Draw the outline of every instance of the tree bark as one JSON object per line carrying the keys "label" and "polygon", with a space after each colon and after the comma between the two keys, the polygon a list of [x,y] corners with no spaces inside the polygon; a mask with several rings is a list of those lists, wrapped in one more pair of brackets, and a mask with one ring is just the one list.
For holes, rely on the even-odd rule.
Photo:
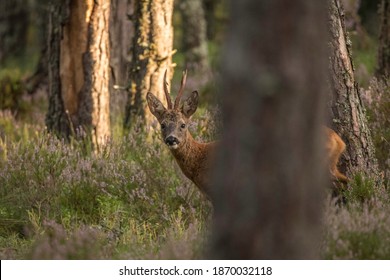
{"label": "tree bark", "polygon": [[153,92],[160,100],[165,100],[162,87],[163,83],[163,77],[165,70],[168,70],[168,77],[172,77],[172,56],[173,34],[172,20],[173,4],[173,0],[140,0],[134,2],[134,13],[132,16],[134,23],[134,35],[132,45],[132,57],[129,72],[129,92],[125,115],[125,127],[130,127],[135,121],[136,117],[140,117],[143,123],[147,125],[151,124],[154,119],[147,107],[146,98],[147,91]]}
{"label": "tree bark", "polygon": [[323,160],[324,135],[322,127],[326,93],[326,7],[324,1],[254,0],[236,1],[230,0],[231,22],[222,65],[222,80],[224,128],[224,135],[218,151],[213,179],[215,192],[213,254],[216,259],[306,259],[317,258],[320,239],[321,201],[325,186],[325,166]]}
{"label": "tree bark", "polygon": [[[98,147],[104,144],[110,134],[109,103],[109,80],[110,76],[109,61],[109,28],[110,0],[87,0],[81,1],[71,0],[69,1],[62,1],[58,4],[53,2],[54,7],[59,6],[57,9],[68,11],[64,21],[51,27],[52,36],[56,31],[56,37],[49,37],[49,56],[52,56],[54,61],[49,62],[52,72],[59,72],[54,76],[50,76],[50,87],[56,87],[50,93],[49,112],[47,118],[48,128],[69,136],[69,129],[62,130],[61,126],[53,126],[52,123],[68,123],[68,128],[81,129],[91,136],[94,144]],[[53,13],[52,17],[55,21],[58,15]],[[60,103],[64,104],[58,107]]]}
{"label": "tree bark", "polygon": [[194,71],[198,73],[208,73],[210,69],[209,68],[208,57],[207,34],[205,15],[201,0],[182,0],[179,5],[182,18],[182,44],[185,60],[185,68],[191,71]]}
{"label": "tree bark", "polygon": [[82,59],[84,71],[84,84],[80,94],[80,106],[78,114],[79,125],[86,126],[92,133],[94,143],[99,147],[107,142],[107,137],[110,137],[110,115],[109,111],[110,103],[110,92],[109,85],[111,73],[109,67],[110,59],[109,36],[110,4],[110,0],[91,0],[91,14],[89,19],[88,30],[87,52],[84,53]]}
{"label": "tree bark", "polygon": [[128,17],[133,13],[133,1],[129,0],[111,0],[111,7],[110,30],[110,43],[111,53],[110,57],[111,77],[110,87],[111,97],[111,112],[115,112],[115,115],[121,115],[123,119],[124,106],[122,105],[126,103],[126,98],[125,91],[118,92],[118,88],[123,88],[128,82],[128,71],[131,53],[130,52],[130,46],[134,32],[132,23]]}
{"label": "tree bark", "polygon": [[49,92],[49,103],[48,112],[46,116],[46,125],[49,131],[53,131],[63,138],[68,138],[71,131],[71,126],[68,120],[61,91],[60,63],[61,43],[63,28],[69,16],[69,4],[70,0],[62,0],[60,1],[52,1],[50,4],[49,25],[48,32],[48,74],[49,84],[48,88]]}
{"label": "tree bark", "polygon": [[381,23],[379,39],[378,58],[378,63],[377,74],[378,78],[382,78],[382,76],[386,77],[390,77],[390,0],[382,0],[380,12],[381,18]]}
{"label": "tree bark", "polygon": [[333,127],[345,142],[347,147],[341,162],[341,171],[346,173],[348,177],[352,178],[357,173],[362,173],[366,176],[375,179],[379,179],[379,174],[375,152],[370,132],[368,127],[363,104],[360,98],[359,88],[354,77],[354,70],[350,48],[350,41],[345,29],[343,11],[342,11],[338,0],[331,0],[329,6],[329,25],[331,36],[329,45],[331,53],[329,66],[331,74],[330,78],[332,93],[330,105],[331,105],[331,116]]}

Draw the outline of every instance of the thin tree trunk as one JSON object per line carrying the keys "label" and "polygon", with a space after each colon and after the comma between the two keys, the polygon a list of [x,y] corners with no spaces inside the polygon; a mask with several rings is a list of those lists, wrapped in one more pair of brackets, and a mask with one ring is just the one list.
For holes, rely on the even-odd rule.
{"label": "thin tree trunk", "polygon": [[254,0],[237,1],[230,0],[231,22],[222,65],[224,133],[218,153],[214,176],[214,226],[213,257],[225,259],[303,259],[318,258],[321,214],[321,200],[325,187],[325,166],[323,161],[323,121],[326,92],[326,7],[324,1]]}
{"label": "thin tree trunk", "polygon": [[168,69],[168,77],[172,76],[172,56],[173,34],[172,20],[173,4],[173,0],[140,0],[134,2],[134,13],[132,16],[134,23],[134,34],[132,46],[132,57],[129,72],[129,91],[126,109],[125,123],[125,127],[130,127],[134,122],[136,117],[140,117],[146,125],[151,124],[154,119],[147,107],[146,99],[146,95],[148,91],[155,93],[160,100],[165,100],[162,89],[164,72]]}
{"label": "thin tree trunk", "polygon": [[[54,75],[49,75],[50,83],[50,95],[49,110],[47,118],[48,129],[54,130],[68,137],[70,133],[70,128],[81,129],[91,135],[94,143],[98,147],[103,144],[110,135],[109,104],[109,80],[110,76],[109,61],[109,26],[110,0],[86,0],[82,1],[70,0],[58,3],[53,2],[54,11],[59,11],[52,14],[52,19],[56,20],[60,13],[64,14],[61,22],[50,27],[49,40],[49,67]],[[59,123],[67,123],[68,128],[58,125],[52,125]]]}
{"label": "thin tree trunk", "polygon": [[202,4],[202,0],[182,0],[179,5],[182,18],[182,31],[183,29],[182,40],[183,49],[185,60],[185,66],[188,70],[200,73],[208,73],[209,71],[208,53],[207,38],[207,33],[205,15]]}
{"label": "thin tree trunk", "polygon": [[28,13],[28,6],[24,0],[0,0],[0,64],[4,62],[7,57],[14,56],[21,56],[26,47],[28,26],[29,22]]}
{"label": "thin tree trunk", "polygon": [[69,16],[69,4],[70,0],[63,0],[59,1],[52,1],[50,4],[49,25],[48,32],[48,70],[49,88],[48,86],[49,94],[49,105],[48,112],[46,116],[46,125],[49,131],[52,131],[65,138],[69,137],[71,130],[71,126],[68,120],[62,95],[60,71],[60,67],[61,39],[64,26]]}
{"label": "thin tree trunk", "polygon": [[37,65],[33,74],[26,79],[25,83],[28,94],[33,94],[37,92],[37,90],[43,86],[47,87],[48,81],[48,52],[47,48],[48,32],[48,23],[50,11],[50,0],[35,0],[32,3],[31,11],[32,9],[31,16],[30,25],[34,25],[37,33],[37,39],[38,45],[41,51],[39,57]]}
{"label": "thin tree trunk", "polygon": [[111,7],[110,30],[110,44],[112,49],[111,51],[110,64],[112,69],[113,81],[114,84],[123,85],[126,83],[128,74],[127,73],[128,64],[130,61],[129,57],[130,55],[130,48],[131,40],[133,36],[132,23],[128,17],[132,12],[132,0],[111,0],[112,7]]}
{"label": "thin tree trunk", "polygon": [[377,74],[378,78],[385,77],[390,77],[390,0],[382,0],[380,12],[381,18],[381,25],[379,38],[378,59],[378,63]]}
{"label": "thin tree trunk", "polygon": [[378,62],[376,76],[371,80],[369,90],[372,100],[370,103],[371,115],[370,127],[371,127],[375,145],[377,149],[376,152],[378,160],[378,164],[384,174],[384,180],[390,182],[390,143],[388,135],[390,135],[390,82],[390,0],[382,0],[380,8],[381,25],[380,25],[378,53]]}
{"label": "thin tree trunk", "polygon": [[360,98],[359,88],[354,77],[354,71],[350,48],[350,41],[345,29],[343,13],[338,0],[331,0],[329,6],[329,25],[331,34],[330,43],[331,50],[330,63],[332,96],[331,105],[331,117],[334,128],[345,142],[347,146],[346,151],[341,161],[341,170],[346,173],[349,177],[353,177],[357,172],[361,172],[367,176],[375,179],[379,179],[379,174],[375,152],[370,132],[368,127],[363,104]]}
{"label": "thin tree trunk", "polygon": [[219,0],[203,0],[203,4],[206,22],[207,32],[206,30],[208,40],[214,40],[216,35],[216,13],[215,13]]}

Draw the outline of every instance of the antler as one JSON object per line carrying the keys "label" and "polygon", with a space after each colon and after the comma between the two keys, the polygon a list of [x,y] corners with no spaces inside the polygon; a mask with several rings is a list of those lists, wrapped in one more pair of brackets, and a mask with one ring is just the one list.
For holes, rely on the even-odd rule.
{"label": "antler", "polygon": [[168,83],[166,79],[167,70],[166,69],[164,75],[163,86],[164,90],[166,99],[167,101],[168,109],[172,109],[172,103],[168,90]]}
{"label": "antler", "polygon": [[174,107],[174,109],[177,109],[179,107],[180,101],[181,98],[183,93],[186,82],[187,72],[187,70],[185,70],[184,72],[183,70],[183,75],[181,81],[181,85],[177,96],[175,100]]}

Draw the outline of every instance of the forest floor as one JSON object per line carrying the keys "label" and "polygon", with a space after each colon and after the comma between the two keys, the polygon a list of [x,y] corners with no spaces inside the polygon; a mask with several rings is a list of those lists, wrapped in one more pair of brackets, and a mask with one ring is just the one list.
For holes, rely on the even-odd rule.
{"label": "forest floor", "polygon": [[[43,106],[39,97],[32,101],[37,109],[30,112],[28,118],[15,118],[12,114],[3,112],[0,117],[0,241],[0,259],[201,259],[208,255],[205,249],[210,235],[211,207],[190,181],[183,176],[169,152],[161,142],[158,131],[151,132],[152,137],[148,137],[136,127],[127,133],[120,133],[121,122],[114,124],[114,134],[110,143],[99,153],[93,152],[89,140],[73,140],[68,144],[45,132]],[[357,175],[344,195],[347,203],[339,203],[336,199],[332,199],[330,190],[325,190],[329,197],[324,203],[323,241],[321,245],[321,257],[327,259],[390,259],[390,195],[389,188],[374,185],[369,179]],[[216,138],[218,127],[214,122],[215,116],[202,108],[195,117],[191,129],[200,138],[207,140]]]}

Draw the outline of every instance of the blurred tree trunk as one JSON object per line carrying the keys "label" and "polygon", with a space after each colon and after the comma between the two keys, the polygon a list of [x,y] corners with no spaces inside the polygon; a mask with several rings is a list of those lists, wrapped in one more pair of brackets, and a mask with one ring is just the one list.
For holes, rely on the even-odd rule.
{"label": "blurred tree trunk", "polygon": [[129,92],[125,115],[125,127],[130,127],[134,122],[136,117],[141,117],[144,124],[149,125],[154,119],[147,107],[146,100],[146,95],[148,91],[152,92],[161,100],[165,100],[163,92],[163,77],[165,70],[168,70],[168,80],[172,73],[172,56],[173,34],[172,20],[173,6],[173,0],[140,0],[134,2],[134,12],[132,16],[134,24],[134,35],[132,45],[132,55],[129,73]]}
{"label": "blurred tree trunk", "polygon": [[110,32],[110,45],[112,49],[111,51],[110,64],[112,69],[113,81],[114,84],[119,84],[124,85],[127,80],[127,70],[129,61],[131,39],[133,34],[132,33],[132,25],[130,20],[128,17],[132,12],[132,0],[112,0],[111,3]]}
{"label": "blurred tree trunk", "polygon": [[220,0],[203,0],[203,4],[205,17],[206,21],[207,38],[208,40],[212,40],[215,38],[216,34],[216,8],[219,1]]}
{"label": "blurred tree trunk", "polygon": [[322,127],[326,94],[326,6],[324,1],[254,0],[237,1],[230,0],[231,22],[222,65],[224,128],[224,135],[218,151],[213,180],[215,191],[213,257],[226,259],[306,259],[317,258],[320,241],[321,207],[322,195],[325,189],[325,166],[323,160],[324,135]]}
{"label": "blurred tree trunk", "polygon": [[27,36],[29,20],[28,6],[25,0],[0,0],[0,64],[2,64],[7,57],[12,56],[17,56],[22,54],[25,49],[27,45]]}
{"label": "blurred tree trunk", "polygon": [[378,34],[378,27],[380,24],[380,18],[378,15],[378,9],[382,0],[360,0],[359,15],[360,16],[362,25],[364,28],[369,34],[377,36]]}
{"label": "blurred tree trunk", "polygon": [[382,0],[380,12],[381,18],[381,23],[379,39],[378,58],[378,64],[377,75],[380,79],[381,76],[390,77],[390,0]]}
{"label": "blurred tree trunk", "polygon": [[34,25],[37,33],[37,40],[40,50],[41,50],[39,56],[38,63],[33,74],[27,78],[25,82],[27,91],[31,94],[33,94],[42,86],[46,86],[48,83],[48,55],[47,51],[48,29],[47,25],[49,18],[49,6],[50,0],[36,0],[32,2],[31,15],[30,25]]}
{"label": "blurred tree trunk", "polygon": [[331,84],[332,91],[331,104],[331,116],[334,128],[345,142],[347,146],[346,151],[341,161],[341,170],[351,177],[357,172],[361,172],[373,179],[378,178],[379,174],[374,147],[369,129],[367,123],[364,107],[360,98],[359,88],[354,77],[354,71],[350,47],[350,41],[345,29],[343,13],[340,6],[339,0],[331,0],[329,6],[329,26],[331,34],[330,42],[331,52],[330,60]]}
{"label": "blurred tree trunk", "polygon": [[47,84],[48,74],[48,58],[46,42],[42,45],[42,48],[39,57],[38,63],[33,74],[27,78],[25,82],[27,91],[30,94],[34,94],[42,85],[46,85]]}
{"label": "blurred tree trunk", "polygon": [[350,31],[358,31],[362,28],[361,24],[361,20],[359,14],[358,14],[360,6],[361,0],[341,0],[341,5],[342,3],[345,13],[345,21],[346,29]]}
{"label": "blurred tree trunk", "polygon": [[209,71],[207,36],[205,14],[203,9],[202,0],[182,0],[179,5],[182,18],[183,33],[182,36],[182,44],[185,60],[185,68],[191,71],[194,71],[198,73],[208,73]]}
{"label": "blurred tree trunk", "polygon": [[131,44],[134,33],[133,25],[130,19],[130,15],[133,13],[134,3],[136,1],[128,0],[112,0],[111,3],[110,30],[110,66],[111,70],[110,85],[110,101],[111,123],[123,123],[123,119],[127,97],[126,85],[128,84],[128,72],[131,55]]}
{"label": "blurred tree trunk", "polygon": [[[51,23],[49,34],[49,64],[50,94],[49,111],[47,117],[47,124],[48,128],[69,137],[69,127],[83,130],[92,136],[93,143],[98,147],[105,142],[110,135],[109,104],[109,80],[110,76],[109,61],[109,26],[110,0],[86,0],[82,1],[72,0],[52,1],[52,8]],[[66,128],[63,123],[68,123]]]}

